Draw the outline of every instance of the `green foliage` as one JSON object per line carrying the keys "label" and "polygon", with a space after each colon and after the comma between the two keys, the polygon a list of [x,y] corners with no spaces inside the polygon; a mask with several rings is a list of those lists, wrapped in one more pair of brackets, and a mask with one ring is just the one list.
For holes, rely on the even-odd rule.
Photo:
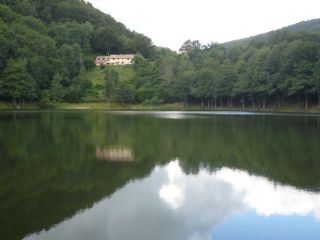
{"label": "green foliage", "polygon": [[[206,101],[209,108],[214,103],[231,107],[235,104],[245,107],[247,103],[251,103],[253,108],[266,108],[267,103],[277,101],[279,108],[284,100],[293,101],[301,96],[305,97],[306,109],[310,98],[314,102],[317,97],[320,102],[320,93],[318,79],[319,72],[317,67],[320,57],[319,33],[307,32],[286,33],[276,32],[268,41],[262,44],[252,41],[247,47],[227,49],[221,45],[213,43],[203,47],[198,41],[186,41],[181,48],[181,55],[171,55],[164,51],[155,64],[138,58],[135,63],[136,77],[134,82],[136,90],[136,101],[141,102],[152,99],[150,89],[152,89],[152,94],[165,102],[171,102],[178,101],[183,102],[186,107],[189,102],[202,102],[202,107]],[[154,71],[147,71],[153,66]]]}
{"label": "green foliage", "polygon": [[105,75],[104,90],[104,95],[108,103],[111,101],[109,100],[115,100],[117,95],[117,90],[119,83],[119,76],[117,72],[111,68],[107,68],[105,71]]}
{"label": "green foliage", "polygon": [[148,100],[143,101],[143,105],[152,105],[156,106],[154,105],[159,105],[163,103],[163,100],[158,98],[157,96],[154,97],[150,99],[146,99]]}
{"label": "green foliage", "polygon": [[4,71],[4,77],[0,79],[0,86],[1,92],[5,97],[12,98],[15,104],[16,99],[26,99],[33,100],[36,96],[36,84],[32,76],[27,72],[26,65],[26,60],[20,60],[16,61],[12,60],[8,62],[8,66]]}
{"label": "green foliage", "polygon": [[115,96],[117,101],[123,103],[121,104],[130,103],[134,102],[134,86],[130,83],[126,81],[120,81],[116,86]]}
{"label": "green foliage", "polygon": [[39,102],[39,107],[43,109],[50,109],[55,108],[55,106],[54,102],[50,100],[50,94],[48,90],[43,90],[41,94],[41,98]]}
{"label": "green foliage", "polygon": [[[21,98],[28,100],[34,99],[38,100],[42,99],[41,91],[48,90],[51,99],[59,101],[63,99],[67,101],[77,102],[97,93],[86,81],[79,81],[83,74],[83,69],[89,71],[95,68],[94,60],[96,55],[111,53],[134,53],[138,52],[148,57],[153,57],[154,47],[150,39],[141,34],[129,30],[122,24],[117,22],[110,16],[101,12],[85,1],[73,0],[0,0],[0,65],[1,87],[0,99],[5,100],[10,97]],[[18,62],[23,58],[24,66],[12,73],[12,67],[8,61]],[[16,90],[26,88],[23,84],[29,84],[33,91]],[[21,81],[17,80],[19,74],[23,77]],[[54,80],[57,75],[62,81]],[[16,80],[9,83],[10,78]]]}
{"label": "green foliage", "polygon": [[[0,0],[0,101],[12,99],[15,105],[17,100],[42,100],[42,92],[49,92],[49,100],[73,102],[106,100],[124,103],[132,102],[150,104],[162,102],[166,103],[179,102],[186,106],[191,102],[207,102],[208,107],[226,105],[230,107],[241,104],[244,108],[249,102],[254,108],[259,107],[265,108],[269,102],[277,102],[280,108],[282,102],[305,98],[307,108],[308,100],[320,103],[319,71],[320,45],[319,20],[308,21],[280,30],[235,42],[221,45],[216,43],[202,44],[198,41],[187,40],[182,46],[179,54],[164,48],[156,48],[150,39],[141,34],[129,31],[124,25],[115,21],[112,17],[93,8],[91,4],[85,1],[73,0]],[[139,53],[133,66],[107,66],[95,67],[94,61],[96,54]]]}
{"label": "green foliage", "polygon": [[52,84],[51,82],[50,95],[50,99],[54,100],[55,101],[60,101],[64,98],[65,94],[65,89],[64,89],[62,84],[63,80],[63,77],[61,75],[57,74],[56,74],[53,79]]}

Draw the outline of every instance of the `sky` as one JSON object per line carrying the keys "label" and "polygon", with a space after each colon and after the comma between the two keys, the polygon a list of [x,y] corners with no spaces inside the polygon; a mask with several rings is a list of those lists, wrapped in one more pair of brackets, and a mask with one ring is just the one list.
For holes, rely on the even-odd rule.
{"label": "sky", "polygon": [[[83,210],[46,231],[30,235],[24,240],[40,240],[75,239],[79,240],[98,239],[119,240],[123,239],[138,240],[174,240],[178,239],[195,240],[212,240],[212,232],[220,229],[228,219],[232,220],[236,216],[241,216],[241,221],[235,225],[224,226],[225,230],[228,234],[234,230],[247,228],[253,237],[239,239],[265,239],[271,235],[270,239],[302,239],[306,236],[310,239],[319,239],[320,201],[320,194],[301,190],[291,186],[287,186],[276,183],[264,177],[255,176],[243,171],[224,167],[213,172],[201,169],[198,174],[185,174],[180,166],[179,161],[175,160],[162,167],[157,166],[148,177],[130,182],[110,196],[96,203],[92,207]],[[269,223],[260,225],[259,217],[264,217]],[[220,239],[235,239],[235,237],[227,238],[220,233]],[[292,229],[290,226],[299,224],[297,228]],[[308,222],[300,221],[304,218],[308,218]],[[252,216],[246,216],[248,212],[252,212]],[[279,223],[276,218],[283,217]]]}
{"label": "sky", "polygon": [[154,44],[158,46],[168,47],[174,50],[178,50],[183,43],[188,39],[195,40],[199,40],[203,45],[211,42],[224,42],[247,37],[277,29],[302,21],[316,18],[320,18],[320,0],[208,0],[100,0],[88,0],[93,6],[110,15],[118,21],[124,23],[129,29],[143,34],[151,38]]}

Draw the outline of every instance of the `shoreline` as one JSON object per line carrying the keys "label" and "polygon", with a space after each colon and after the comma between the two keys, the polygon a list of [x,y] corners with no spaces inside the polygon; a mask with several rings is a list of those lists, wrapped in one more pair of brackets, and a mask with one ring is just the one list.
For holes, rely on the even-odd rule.
{"label": "shoreline", "polygon": [[189,106],[188,108],[184,107],[177,103],[163,104],[155,106],[138,104],[115,104],[113,103],[109,105],[103,102],[79,103],[61,103],[57,104],[55,108],[47,109],[41,109],[37,103],[26,103],[24,107],[16,108],[12,108],[11,103],[0,102],[0,111],[31,111],[33,110],[42,111],[93,111],[97,110],[112,111],[183,111],[187,112],[192,111],[215,112],[219,112],[223,111],[228,112],[237,112],[260,113],[280,113],[315,114],[320,114],[320,105],[312,106],[307,110],[300,106],[287,104],[280,108],[273,106],[265,108],[254,108],[256,109],[249,108],[235,107],[231,108],[225,107],[210,108],[195,104]]}

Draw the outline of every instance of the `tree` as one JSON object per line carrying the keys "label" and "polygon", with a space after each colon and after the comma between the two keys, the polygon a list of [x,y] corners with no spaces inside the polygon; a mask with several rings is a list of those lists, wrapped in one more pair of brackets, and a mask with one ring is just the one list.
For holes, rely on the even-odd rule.
{"label": "tree", "polygon": [[122,104],[129,103],[134,101],[134,89],[133,85],[126,81],[119,81],[119,83],[117,85],[116,92],[116,96],[117,100],[121,102]]}
{"label": "tree", "polygon": [[238,80],[233,87],[233,92],[234,92],[236,96],[240,97],[240,101],[242,106],[242,109],[245,109],[245,101],[246,95],[248,95],[249,86],[247,85],[249,84],[248,79],[246,74],[240,74],[240,77],[239,75]]}
{"label": "tree", "polygon": [[17,99],[22,100],[23,105],[25,99],[30,100],[36,98],[36,84],[34,80],[31,75],[27,72],[26,67],[26,61],[21,59],[17,61],[10,60],[7,67],[4,71],[4,76],[0,82],[0,88],[4,96],[12,98],[12,102],[15,107],[17,104]]}
{"label": "tree", "polygon": [[196,79],[196,75],[195,72],[194,67],[189,59],[189,58],[190,57],[182,55],[180,59],[179,64],[177,68],[177,78],[175,82],[174,80],[174,86],[177,98],[184,103],[185,106],[188,107],[188,102],[191,95],[191,90]]}
{"label": "tree", "polygon": [[117,87],[119,83],[119,78],[118,73],[114,70],[110,68],[106,68],[105,70],[104,85],[104,95],[107,101],[108,105],[110,104],[110,100],[116,98],[117,88]]}
{"label": "tree", "polygon": [[51,83],[50,94],[50,98],[55,101],[60,101],[64,98],[65,94],[65,89],[64,89],[62,84],[63,78],[60,74],[57,73],[54,77]]}
{"label": "tree", "polygon": [[318,104],[320,107],[320,58],[317,63],[314,65],[313,74],[313,78],[314,92],[318,93],[317,94],[318,100]]}
{"label": "tree", "polygon": [[208,98],[208,91],[212,75],[212,71],[210,69],[206,68],[202,68],[199,73],[196,81],[195,86],[192,87],[191,92],[191,93],[193,97],[201,99],[201,105],[203,109],[204,107],[204,100],[207,96]]}

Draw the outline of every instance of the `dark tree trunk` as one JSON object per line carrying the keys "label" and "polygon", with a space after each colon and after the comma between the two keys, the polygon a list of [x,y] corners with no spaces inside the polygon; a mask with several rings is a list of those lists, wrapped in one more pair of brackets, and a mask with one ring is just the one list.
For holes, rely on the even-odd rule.
{"label": "dark tree trunk", "polygon": [[255,108],[255,102],[253,97],[252,102],[253,111]]}
{"label": "dark tree trunk", "polygon": [[16,97],[13,97],[13,106],[15,109],[17,105],[17,101]]}
{"label": "dark tree trunk", "polygon": [[204,102],[202,98],[202,110],[204,107]]}
{"label": "dark tree trunk", "polygon": [[305,108],[307,111],[308,107],[308,95],[306,93],[305,100]]}
{"label": "dark tree trunk", "polygon": [[280,110],[281,106],[281,102],[279,94],[277,94],[277,99],[278,107]]}
{"label": "dark tree trunk", "polygon": [[241,98],[242,106],[243,111],[245,108],[245,106],[244,97]]}

